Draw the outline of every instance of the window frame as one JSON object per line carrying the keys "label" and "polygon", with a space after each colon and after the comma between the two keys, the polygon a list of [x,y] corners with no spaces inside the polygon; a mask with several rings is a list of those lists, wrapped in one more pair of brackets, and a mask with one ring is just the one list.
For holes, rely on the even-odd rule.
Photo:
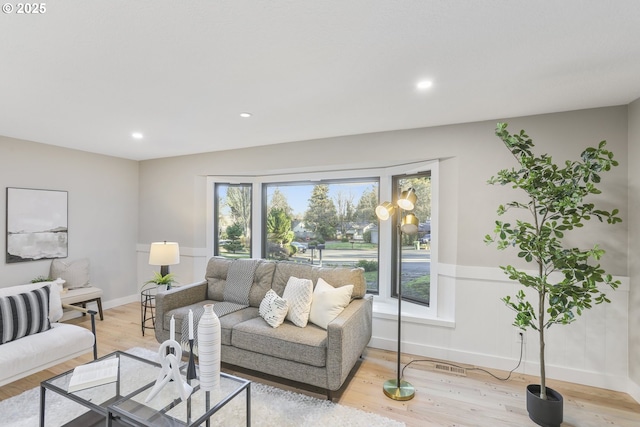
{"label": "window frame", "polygon": [[[266,173],[257,175],[207,175],[206,196],[206,234],[206,252],[210,257],[214,252],[214,213],[216,209],[214,205],[216,184],[252,184],[251,257],[255,256],[255,248],[260,248],[260,258],[265,256],[266,243],[263,243],[263,215],[266,210],[266,200],[263,196],[263,183],[271,184],[296,182],[314,184],[335,180],[362,179],[379,179],[379,203],[393,200],[393,177],[403,175],[411,176],[423,172],[430,171],[432,190],[431,199],[432,205],[431,228],[431,271],[430,306],[422,305],[403,298],[405,309],[416,309],[428,317],[437,317],[438,257],[439,177],[439,160],[426,160],[378,167],[353,167],[349,169],[295,169],[273,174]],[[378,282],[378,293],[374,300],[384,304],[398,299],[392,297],[393,275],[393,264],[397,261],[393,246],[392,221],[379,222],[378,226],[379,234],[378,252],[379,256]],[[392,254],[389,257],[379,254]]]}
{"label": "window frame", "polygon": [[[236,182],[232,183],[219,181],[213,183],[213,200],[215,201],[213,204],[213,219],[212,242],[213,244],[211,253],[215,256],[220,256],[220,249],[219,240],[217,237],[220,233],[219,217],[220,213],[220,205],[216,202],[220,199],[219,190],[221,186],[234,187],[251,187],[251,198],[250,202],[251,206],[251,220],[250,224],[251,236],[253,233],[253,211],[254,197],[253,190],[254,186],[252,183],[242,182]],[[253,236],[250,243],[251,243],[249,254],[249,258],[253,257],[254,250],[253,243]]]}

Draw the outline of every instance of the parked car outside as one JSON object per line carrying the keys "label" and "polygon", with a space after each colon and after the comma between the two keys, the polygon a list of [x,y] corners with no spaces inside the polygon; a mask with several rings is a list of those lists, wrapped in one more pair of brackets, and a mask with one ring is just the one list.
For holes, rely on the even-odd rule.
{"label": "parked car outside", "polygon": [[426,244],[430,243],[431,237],[431,235],[429,234],[427,234],[420,238],[420,243],[425,244]]}
{"label": "parked car outside", "polygon": [[297,252],[302,253],[306,253],[307,247],[305,244],[299,242],[293,241],[295,242],[291,242],[291,246],[294,246],[297,250]]}

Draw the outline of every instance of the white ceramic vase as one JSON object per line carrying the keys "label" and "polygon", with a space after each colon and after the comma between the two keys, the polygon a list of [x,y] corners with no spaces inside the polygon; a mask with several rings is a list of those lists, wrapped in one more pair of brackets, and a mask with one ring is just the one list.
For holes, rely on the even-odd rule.
{"label": "white ceramic vase", "polygon": [[204,311],[199,321],[197,330],[198,340],[199,376],[200,388],[204,391],[214,391],[220,388],[221,347],[221,329],[219,320],[213,309],[213,304],[205,304]]}

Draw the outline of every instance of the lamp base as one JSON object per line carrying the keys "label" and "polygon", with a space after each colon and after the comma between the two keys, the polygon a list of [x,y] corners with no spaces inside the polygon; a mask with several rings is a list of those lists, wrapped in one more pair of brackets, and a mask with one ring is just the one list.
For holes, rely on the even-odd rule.
{"label": "lamp base", "polygon": [[383,390],[385,395],[390,398],[394,400],[401,401],[406,401],[412,399],[415,395],[415,390],[413,386],[409,383],[405,381],[401,380],[398,387],[397,379],[392,379],[386,381],[383,386]]}

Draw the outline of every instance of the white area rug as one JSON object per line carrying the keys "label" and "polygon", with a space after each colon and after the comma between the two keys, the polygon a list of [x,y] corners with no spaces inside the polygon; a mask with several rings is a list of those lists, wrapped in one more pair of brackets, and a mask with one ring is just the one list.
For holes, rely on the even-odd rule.
{"label": "white area rug", "polygon": [[[391,419],[321,399],[287,391],[254,382],[251,387],[252,426],[261,427],[341,426],[384,427],[400,427],[406,424]],[[0,402],[0,427],[22,427],[39,426],[39,386],[12,398]],[[86,409],[55,393],[47,391],[47,427],[58,427],[86,411]],[[238,396],[212,418],[212,426],[245,426],[245,397]],[[157,353],[141,348],[134,348],[126,352],[153,360],[157,359]]]}

